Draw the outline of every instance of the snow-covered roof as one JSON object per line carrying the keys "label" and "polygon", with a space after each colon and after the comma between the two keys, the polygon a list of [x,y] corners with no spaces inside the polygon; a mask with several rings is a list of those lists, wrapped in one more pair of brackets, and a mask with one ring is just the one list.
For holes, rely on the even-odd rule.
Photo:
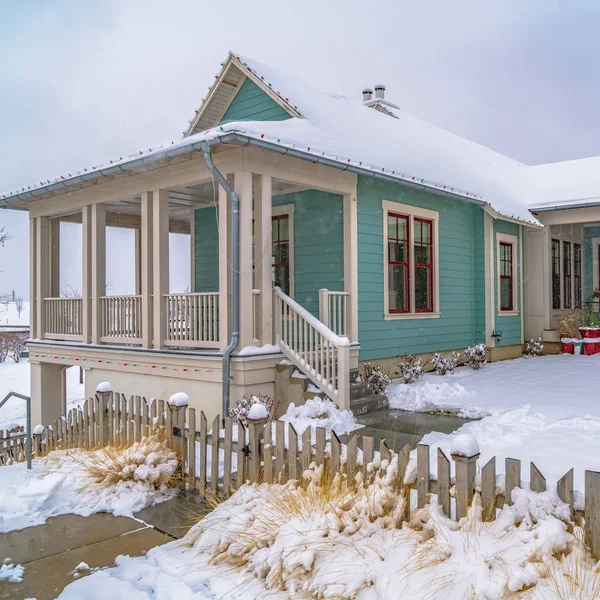
{"label": "snow-covered roof", "polygon": [[[402,110],[397,111],[394,118],[339,94],[325,92],[291,75],[240,55],[231,53],[205,102],[196,113],[205,115],[219,83],[232,63],[266,90],[281,105],[299,116],[281,121],[255,121],[231,122],[195,134],[198,117],[193,121],[186,138],[169,146],[175,151],[192,151],[192,147],[199,142],[224,136],[232,132],[242,134],[248,138],[300,151],[307,155],[325,158],[343,168],[350,166],[456,195],[488,205],[489,209],[502,217],[537,224],[529,209],[545,202],[563,202],[600,196],[600,157],[531,167],[474,142],[428,123]],[[100,165],[27,186],[28,189],[53,191],[55,185],[80,175],[85,178],[93,171],[115,169],[161,151],[151,150],[111,161],[109,166]],[[19,191],[0,195],[0,201],[14,194]]]}

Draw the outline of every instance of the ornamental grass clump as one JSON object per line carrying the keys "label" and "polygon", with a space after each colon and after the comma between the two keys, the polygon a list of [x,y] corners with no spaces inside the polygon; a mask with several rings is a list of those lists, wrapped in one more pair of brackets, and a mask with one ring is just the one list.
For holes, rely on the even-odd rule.
{"label": "ornamental grass clump", "polygon": [[154,435],[125,446],[114,445],[93,449],[73,449],[65,453],[61,451],[48,455],[48,466],[58,465],[62,468],[71,468],[84,482],[84,487],[99,487],[106,488],[124,482],[141,482],[157,489],[174,486],[178,483],[176,475],[178,464],[176,453],[168,447],[166,442]]}

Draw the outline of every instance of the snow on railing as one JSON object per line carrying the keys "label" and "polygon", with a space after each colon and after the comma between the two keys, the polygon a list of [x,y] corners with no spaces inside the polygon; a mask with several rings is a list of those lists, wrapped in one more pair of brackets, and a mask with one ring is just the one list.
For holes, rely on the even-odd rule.
{"label": "snow on railing", "polygon": [[349,348],[350,344],[346,337],[338,335],[278,288],[274,288],[274,307],[275,339],[283,354],[289,359],[303,372],[329,397],[343,409],[349,408]]}

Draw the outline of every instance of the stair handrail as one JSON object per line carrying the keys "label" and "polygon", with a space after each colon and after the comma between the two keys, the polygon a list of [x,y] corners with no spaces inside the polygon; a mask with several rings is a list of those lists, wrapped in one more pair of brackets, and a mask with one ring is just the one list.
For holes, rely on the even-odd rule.
{"label": "stair handrail", "polygon": [[[276,286],[274,290],[275,298],[291,309],[295,326],[291,325],[282,318],[280,306],[275,300],[274,305],[275,339],[284,354],[327,395],[343,409],[348,409],[350,400],[349,393],[350,384],[349,380],[350,366],[349,358],[350,342],[346,336],[339,336],[307,310]],[[297,318],[303,319],[306,325],[314,330],[321,338],[317,347],[311,345],[311,334],[309,330],[308,345],[305,336],[306,330],[302,326],[302,333],[295,325],[301,325]]]}
{"label": "stair handrail", "polygon": [[282,291],[279,287],[275,287],[274,290],[279,298],[280,298],[311,324],[315,329],[335,345],[339,347],[350,346],[350,342],[347,336],[339,336],[318,319],[311,313]]}

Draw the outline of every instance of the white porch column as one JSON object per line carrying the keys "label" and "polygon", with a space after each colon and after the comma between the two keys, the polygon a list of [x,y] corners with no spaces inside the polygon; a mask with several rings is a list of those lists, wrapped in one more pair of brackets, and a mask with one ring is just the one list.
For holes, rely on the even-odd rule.
{"label": "white porch column", "polygon": [[92,254],[91,250],[92,246],[91,237],[92,222],[91,213],[91,206],[84,206],[82,209],[82,341],[87,344],[91,343],[92,321],[91,297],[92,295]]}
{"label": "white porch column", "polygon": [[230,210],[231,202],[223,187],[219,186],[218,224],[219,232],[218,236],[219,268],[219,331],[220,348],[223,352],[229,343],[230,333],[230,248]]}
{"label": "white porch column", "polygon": [[36,217],[36,292],[37,296],[36,307],[36,320],[37,332],[36,337],[40,339],[44,337],[46,329],[45,308],[45,304],[44,299],[50,296],[50,257],[49,253],[50,241],[50,225],[47,217]]}
{"label": "white porch column", "polygon": [[165,295],[169,293],[169,203],[168,190],[155,190],[152,195],[153,257],[153,289],[154,301],[153,305],[154,315],[153,319],[154,325],[154,348],[163,348],[166,335],[166,306]]}
{"label": "white porch column", "polygon": [[91,250],[91,344],[100,344],[102,316],[102,312],[101,297],[105,295],[106,291],[106,205],[102,204],[95,204],[91,206],[91,226],[90,230]]}
{"label": "white porch column", "polygon": [[266,174],[255,178],[254,187],[255,225],[255,261],[256,265],[255,282],[256,288],[260,289],[260,294],[258,315],[256,316],[261,345],[269,345],[273,343],[273,325],[272,262],[272,178]]}
{"label": "white porch column", "polygon": [[243,348],[252,345],[253,339],[253,300],[252,296],[253,282],[252,237],[253,203],[253,184],[252,173],[247,171],[235,172],[234,179],[234,188],[240,202],[239,229],[239,302],[240,334],[239,347]]}
{"label": "white porch column", "polygon": [[50,220],[49,247],[50,263],[50,285],[49,296],[55,298],[60,296],[60,222],[57,218]]}
{"label": "white porch column", "polygon": [[30,334],[31,338],[39,338],[39,332],[37,326],[37,273],[38,269],[37,262],[37,241],[36,219],[30,217],[29,224],[30,222]]}
{"label": "white porch column", "polygon": [[348,293],[347,303],[347,334],[350,342],[358,342],[358,246],[357,223],[357,199],[355,194],[344,194],[343,201],[344,243],[344,291]]}
{"label": "white porch column", "polygon": [[142,283],[141,247],[141,228],[134,228],[134,241],[135,263],[135,295],[141,295]]}
{"label": "white porch column", "polygon": [[140,253],[139,257],[140,261],[141,288],[142,316],[142,347],[151,349],[153,342],[153,247],[152,192],[146,192],[141,194],[141,210]]}

